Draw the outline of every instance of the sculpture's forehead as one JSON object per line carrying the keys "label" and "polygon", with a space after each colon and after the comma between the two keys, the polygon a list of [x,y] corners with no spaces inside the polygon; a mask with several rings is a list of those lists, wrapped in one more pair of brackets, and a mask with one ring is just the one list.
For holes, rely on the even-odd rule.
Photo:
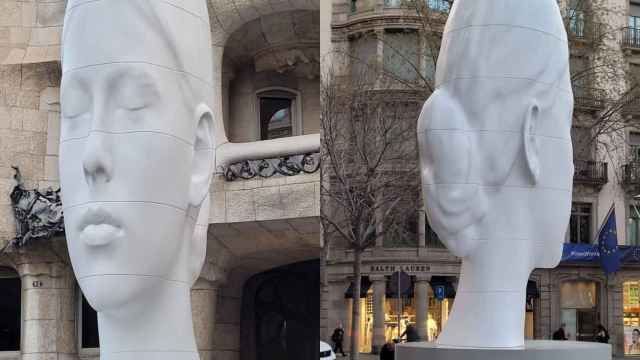
{"label": "sculpture's forehead", "polygon": [[558,5],[556,0],[490,0],[486,1],[472,0],[457,0],[454,4],[446,27],[445,32],[456,31],[464,27],[501,26],[526,28],[536,31],[546,33],[566,42],[567,38],[566,33]]}
{"label": "sculpture's forehead", "polygon": [[172,70],[189,74],[207,83],[212,83],[212,74],[209,27],[206,21],[192,13],[167,2],[159,0],[105,0],[89,2],[85,0],[69,1],[65,22],[63,38],[63,56],[62,67],[63,73],[91,66],[115,63],[147,63]]}

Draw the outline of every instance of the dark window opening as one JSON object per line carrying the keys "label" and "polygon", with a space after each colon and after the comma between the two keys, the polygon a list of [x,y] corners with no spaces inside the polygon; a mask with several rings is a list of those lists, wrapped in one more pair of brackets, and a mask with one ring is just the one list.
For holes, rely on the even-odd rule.
{"label": "dark window opening", "polygon": [[11,269],[0,268],[0,351],[20,351],[21,320],[21,281],[17,273]]}
{"label": "dark window opening", "polygon": [[592,242],[591,235],[592,207],[590,203],[573,203],[572,205],[570,221],[570,243],[581,244],[589,244]]}
{"label": "dark window opening", "polygon": [[260,97],[260,113],[261,135],[261,140],[266,140],[292,136],[293,135],[292,118],[292,99],[285,98]]}
{"label": "dark window opening", "polygon": [[82,316],[81,314],[82,320],[81,328],[82,336],[81,341],[82,348],[99,348],[99,341],[98,328],[97,313],[91,306],[82,294]]}

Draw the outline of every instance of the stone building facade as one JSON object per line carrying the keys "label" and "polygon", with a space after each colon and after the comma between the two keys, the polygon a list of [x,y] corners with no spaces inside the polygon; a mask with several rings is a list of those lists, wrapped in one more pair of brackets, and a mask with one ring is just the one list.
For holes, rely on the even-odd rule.
{"label": "stone building facade", "polygon": [[[16,226],[9,196],[15,184],[13,166],[19,167],[27,189],[58,189],[58,150],[60,119],[59,91],[60,83],[60,40],[66,0],[29,1],[4,0],[0,2],[0,250],[0,303],[0,359],[98,359],[99,355],[94,314],[84,302],[70,265],[64,236],[30,244],[22,248],[4,248],[14,239]],[[202,359],[264,359],[265,348],[276,354],[282,347],[264,340],[256,333],[256,329],[281,335],[283,323],[317,323],[317,316],[301,319],[286,313],[267,313],[270,303],[260,300],[260,289],[272,289],[275,285],[297,304],[317,297],[319,285],[310,279],[317,279],[320,246],[319,227],[319,176],[315,154],[301,154],[288,159],[266,159],[269,166],[261,172],[242,172],[245,165],[255,170],[262,159],[252,159],[216,169],[211,189],[211,207],[207,258],[201,276],[192,289],[192,303],[195,332]],[[319,130],[319,0],[267,0],[245,1],[208,0],[215,62],[219,71],[214,73],[216,117],[225,124],[227,138],[233,142],[250,142],[286,136],[317,134]],[[317,355],[317,327],[311,332],[300,331],[296,351],[303,352],[313,343],[312,352]],[[287,293],[302,281],[316,291]],[[317,315],[317,307],[308,311]]]}
{"label": "stone building facade", "polygon": [[[637,94],[640,36],[640,2],[625,0],[559,0],[559,6],[565,18],[570,41],[571,65],[575,100],[573,138],[575,168],[572,214],[566,240],[567,244],[592,244],[600,226],[614,203],[619,245],[640,246],[637,206],[639,130],[627,125],[617,126],[615,131],[603,132],[592,125],[606,120],[610,124],[630,123],[638,117]],[[401,331],[406,320],[416,323],[421,337],[431,340],[435,338],[446,321],[455,293],[460,262],[445,250],[429,227],[423,211],[416,218],[415,238],[410,242],[385,239],[363,254],[362,300],[354,301],[349,294],[353,279],[352,252],[339,244],[333,245],[325,268],[321,307],[321,339],[329,341],[332,330],[341,323],[347,332],[347,347],[350,340],[351,308],[361,305],[360,352],[376,352],[385,341],[398,336],[398,318]],[[556,269],[537,269],[532,273],[527,289],[525,337],[547,340],[562,323],[566,323],[572,339],[592,341],[595,328],[600,322],[609,330],[615,356],[640,354],[634,343],[634,329],[640,325],[638,293],[639,266],[625,263],[619,272],[606,276],[597,262],[564,262]],[[441,32],[451,4],[443,0],[424,0],[429,18],[420,18],[407,2],[391,0],[334,0],[331,5],[321,9],[323,18],[328,24],[323,29],[323,40],[330,39],[323,47],[323,67],[348,77],[364,60],[406,79],[407,68],[394,62],[392,53],[400,51],[428,80],[434,70],[429,41]],[[409,276],[409,288],[401,301],[390,289],[394,284],[391,277],[403,269]],[[388,86],[387,91],[400,91]]]}

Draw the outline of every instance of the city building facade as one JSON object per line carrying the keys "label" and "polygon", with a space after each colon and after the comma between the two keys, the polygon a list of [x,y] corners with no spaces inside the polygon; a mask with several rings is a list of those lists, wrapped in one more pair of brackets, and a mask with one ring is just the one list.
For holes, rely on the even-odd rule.
{"label": "city building facade", "polygon": [[[640,145],[640,130],[633,125],[638,116],[637,88],[640,65],[640,2],[625,0],[559,0],[559,7],[566,21],[571,56],[570,60],[574,93],[574,122],[572,130],[575,171],[571,217],[565,241],[568,249],[597,245],[597,232],[614,203],[619,246],[628,246],[635,254],[635,246],[640,246],[638,200],[639,180],[637,150]],[[434,340],[445,324],[455,296],[460,261],[446,250],[430,227],[423,210],[418,209],[415,218],[409,220],[415,229],[413,238],[382,238],[362,256],[361,300],[352,299],[353,277],[353,251],[337,241],[327,253],[321,304],[321,339],[328,341],[334,328],[341,324],[345,328],[347,348],[350,341],[352,307],[361,307],[359,347],[361,352],[377,352],[383,344],[401,334],[407,321],[416,324],[421,338]],[[414,84],[433,80],[439,39],[451,5],[449,0],[418,0],[417,7],[424,10],[416,12],[416,2],[396,0],[335,0],[321,9],[323,22],[323,71],[331,71],[346,78],[358,72],[364,62],[403,81],[401,86],[377,83],[377,89],[426,100],[430,91],[428,86]],[[624,262],[619,272],[605,275],[598,261],[587,261],[582,252],[583,257],[567,257],[556,269],[536,269],[531,275],[527,288],[524,335],[529,339],[550,339],[554,331],[564,324],[571,340],[593,341],[597,325],[602,324],[608,329],[615,356],[640,354],[640,346],[636,345],[640,335],[640,268],[635,260]],[[407,273],[409,285],[404,291],[396,291],[398,270]]]}
{"label": "city building facade", "polygon": [[[191,292],[195,335],[202,359],[263,359],[317,356],[320,235],[319,230],[319,148],[315,150],[274,159],[237,158],[217,164],[211,187],[211,205],[205,266]],[[0,6],[0,240],[0,359],[99,359],[99,344],[96,315],[82,295],[70,264],[64,234],[16,246],[16,220],[10,195],[16,186],[14,166],[20,171],[25,190],[59,189],[58,156],[60,117],[60,44],[66,1],[25,1],[3,0]],[[318,0],[267,0],[245,1],[208,0],[215,67],[214,72],[216,119],[224,124],[225,138],[232,142],[252,143],[257,141],[304,135],[317,138],[320,126],[319,75],[320,16]]]}

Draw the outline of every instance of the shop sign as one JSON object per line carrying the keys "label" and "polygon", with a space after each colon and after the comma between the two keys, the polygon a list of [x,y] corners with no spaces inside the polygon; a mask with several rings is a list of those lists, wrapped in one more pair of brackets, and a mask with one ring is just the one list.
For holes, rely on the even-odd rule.
{"label": "shop sign", "polygon": [[403,271],[407,273],[422,273],[429,272],[431,268],[427,265],[421,264],[375,264],[370,266],[369,273],[393,273],[399,271]]}
{"label": "shop sign", "polygon": [[441,301],[445,299],[445,287],[441,285],[437,285],[439,286],[435,286],[434,291],[436,299]]}

